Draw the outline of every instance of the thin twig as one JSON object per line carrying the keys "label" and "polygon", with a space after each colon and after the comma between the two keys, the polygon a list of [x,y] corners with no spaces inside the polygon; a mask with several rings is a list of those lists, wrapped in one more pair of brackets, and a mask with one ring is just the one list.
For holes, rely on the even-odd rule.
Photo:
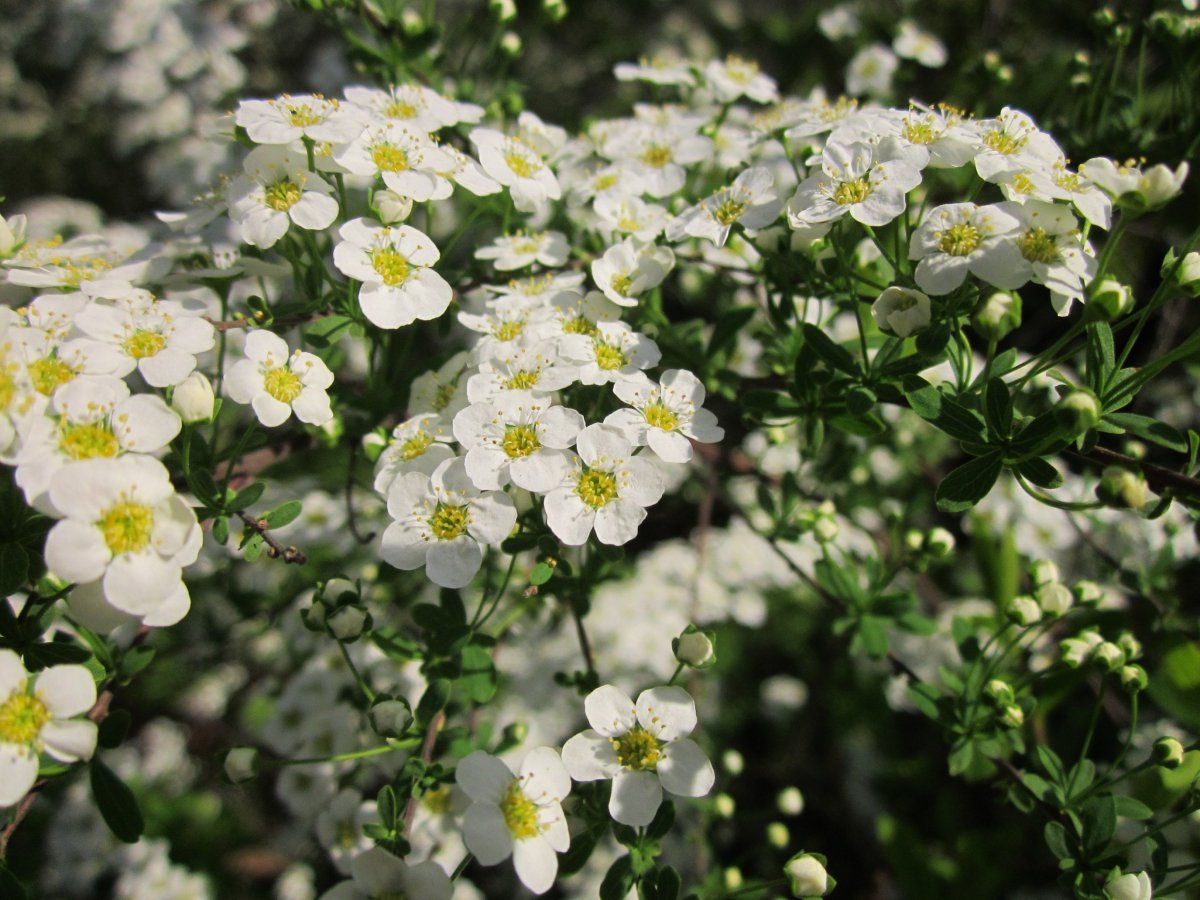
{"label": "thin twig", "polygon": [[[427,764],[431,761],[437,735],[446,720],[444,711],[439,711],[431,720],[427,728],[420,752],[420,759]],[[414,817],[418,800],[416,796],[411,796],[406,805],[403,817],[405,835],[409,834]]]}
{"label": "thin twig", "polygon": [[270,558],[280,558],[286,563],[290,564],[303,565],[307,563],[307,556],[294,545],[283,546],[269,534],[270,527],[265,519],[257,519],[243,511],[238,511],[237,515],[247,526],[260,535],[267,548],[265,552]]}
{"label": "thin twig", "polygon": [[1117,465],[1140,470],[1145,477],[1148,485],[1158,495],[1169,489],[1200,499],[1200,480],[1170,469],[1097,446],[1086,454],[1070,452],[1071,456],[1093,464],[1104,465]]}

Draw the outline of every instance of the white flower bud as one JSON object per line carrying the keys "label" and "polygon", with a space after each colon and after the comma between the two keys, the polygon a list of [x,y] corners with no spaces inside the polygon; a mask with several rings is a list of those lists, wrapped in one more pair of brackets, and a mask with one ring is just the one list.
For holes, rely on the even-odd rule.
{"label": "white flower bud", "polygon": [[0,259],[6,259],[12,257],[26,241],[26,217],[21,214],[6,220],[4,216],[0,216]]}
{"label": "white flower bud", "polygon": [[1001,340],[1022,323],[1022,304],[1019,296],[1006,292],[1000,291],[992,294],[982,303],[972,316],[972,325],[983,337],[994,340]]}
{"label": "white flower bud", "polygon": [[412,210],[413,202],[411,197],[403,197],[391,190],[378,190],[372,196],[372,207],[382,224],[387,225],[399,224],[408,218]]}
{"label": "white flower bud", "polygon": [[404,735],[413,722],[413,716],[408,704],[401,700],[395,699],[386,699],[376,703],[369,709],[368,716],[372,729],[381,736],[385,737],[398,738]]}
{"label": "white flower bud", "polygon": [[1142,195],[1148,208],[1154,208],[1163,205],[1179,194],[1186,179],[1189,169],[1187,162],[1183,162],[1174,170],[1161,163],[1144,170],[1138,182],[1138,193]]}
{"label": "white flower bud", "polygon": [[1034,562],[1030,568],[1030,576],[1032,581],[1035,586],[1039,586],[1060,581],[1059,571],[1057,566],[1052,560],[1042,559]]}
{"label": "white flower bud", "polygon": [[777,808],[785,815],[793,816],[800,815],[804,808],[805,804],[801,791],[796,786],[789,786],[780,791],[776,799]]}
{"label": "white flower bud", "polygon": [[1194,296],[1200,288],[1200,251],[1191,251],[1184,256],[1175,276],[1179,285],[1190,289]]}
{"label": "white flower bud", "polygon": [[1089,580],[1079,580],[1074,587],[1074,592],[1079,603],[1083,605],[1094,605],[1100,602],[1104,597],[1103,591],[1098,584]]}
{"label": "white flower bud", "polygon": [[1152,886],[1148,876],[1144,871],[1134,874],[1116,875],[1109,880],[1104,888],[1106,896],[1111,900],[1152,900]]}
{"label": "white flower bud", "polygon": [[1056,617],[1065,614],[1072,606],[1074,602],[1074,596],[1066,586],[1060,583],[1052,582],[1039,587],[1035,594],[1040,608],[1048,615]]}
{"label": "white flower bud", "polygon": [[234,747],[227,752],[224,761],[224,772],[229,781],[235,784],[247,781],[255,777],[258,771],[258,750],[251,747]]}
{"label": "white flower bud", "polygon": [[931,320],[931,302],[927,295],[914,289],[893,286],[885,289],[873,303],[871,309],[872,314],[880,329],[892,333],[901,338],[907,337],[927,327]]}
{"label": "white flower bud", "polygon": [[1105,321],[1113,321],[1131,311],[1136,303],[1131,288],[1112,278],[1104,278],[1090,290],[1086,308],[1097,317]]}
{"label": "white flower bud", "polygon": [[1130,664],[1121,667],[1118,674],[1122,687],[1130,693],[1135,693],[1146,689],[1148,685],[1148,675],[1142,666],[1135,664]]}
{"label": "white flower bud", "polygon": [[520,37],[515,33],[510,31],[503,34],[500,43],[500,47],[503,52],[510,56],[516,57],[521,53],[522,47],[522,43]]}
{"label": "white flower bud", "polygon": [[194,424],[211,420],[214,414],[215,398],[214,389],[208,378],[199,371],[194,371],[173,389],[171,406],[185,424]]}
{"label": "white flower bud", "polygon": [[353,642],[359,638],[368,624],[370,616],[362,606],[345,605],[328,615],[326,622],[330,632],[337,640],[344,642]]}
{"label": "white flower bud", "polygon": [[685,665],[695,668],[701,668],[710,665],[715,659],[714,646],[708,635],[700,631],[690,631],[682,634],[675,642],[674,652],[677,660]]}
{"label": "white flower bud", "polygon": [[735,802],[731,796],[725,793],[720,793],[714,797],[714,812],[717,817],[727,819],[732,818],[736,810]]}
{"label": "white flower bud", "polygon": [[1081,633],[1075,637],[1064,639],[1060,645],[1063,662],[1070,667],[1074,668],[1079,666],[1089,659],[1095,648],[1104,642],[1097,632],[1089,630]]}
{"label": "white flower bud", "polygon": [[954,536],[947,529],[940,527],[935,527],[926,535],[925,545],[930,554],[939,558],[943,558],[949,555],[955,547],[956,543]]}
{"label": "white flower bud", "polygon": [[1009,617],[1018,624],[1024,626],[1032,625],[1041,620],[1043,611],[1033,597],[1026,595],[1021,595],[1011,601],[1008,611]]}
{"label": "white flower bud", "polygon": [[766,836],[769,844],[779,849],[785,848],[790,842],[790,833],[785,823],[775,821],[768,824],[766,831]]}
{"label": "white flower bud", "polygon": [[516,17],[517,12],[514,0],[490,0],[489,6],[493,14],[499,22],[504,23],[512,21]]}
{"label": "white flower bud", "polygon": [[1125,655],[1122,649],[1116,644],[1110,641],[1103,641],[1093,650],[1093,658],[1110,671],[1114,671],[1125,664]]}
{"label": "white flower bud", "polygon": [[1007,706],[1013,704],[1014,700],[1014,693],[1011,686],[1002,679],[992,679],[985,686],[984,690],[986,695],[1000,706]]}
{"label": "white flower bud", "polygon": [[1182,764],[1185,751],[1180,741],[1172,737],[1162,737],[1155,742],[1153,750],[1155,762],[1162,767],[1173,770]]}
{"label": "white flower bud", "polygon": [[837,522],[832,518],[821,516],[814,521],[813,528],[814,536],[822,543],[829,543],[836,539],[839,532],[839,527]]}
{"label": "white flower bud", "polygon": [[1005,707],[1000,716],[1000,720],[1003,725],[1012,728],[1020,728],[1024,723],[1025,719],[1025,715],[1022,709],[1014,704]]}
{"label": "white flower bud", "polygon": [[739,868],[735,867],[725,868],[722,874],[724,885],[727,891],[732,891],[736,890],[742,886],[744,882],[743,876]]}
{"label": "white flower bud", "polygon": [[735,777],[744,771],[745,763],[743,755],[736,750],[731,749],[724,752],[721,758],[722,764],[727,773]]}
{"label": "white flower bud", "polygon": [[802,852],[792,857],[784,866],[784,872],[789,881],[793,896],[800,898],[824,896],[831,887],[829,878],[824,863],[814,855]]}

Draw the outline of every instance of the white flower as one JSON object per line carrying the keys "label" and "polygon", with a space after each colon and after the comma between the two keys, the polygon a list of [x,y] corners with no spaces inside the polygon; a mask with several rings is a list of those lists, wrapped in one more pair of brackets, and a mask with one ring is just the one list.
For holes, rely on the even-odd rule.
{"label": "white flower", "polygon": [[386,495],[393,481],[400,475],[411,471],[429,475],[443,462],[455,455],[449,444],[453,438],[445,426],[446,420],[438,413],[421,413],[394,427],[388,444],[378,458],[375,468],[374,489],[381,494]]}
{"label": "white flower", "polygon": [[713,152],[713,143],[711,139],[688,130],[638,122],[614,132],[604,143],[601,152],[608,158],[627,162],[640,183],[643,191],[653,197],[668,197],[680,191],[686,182],[686,166],[709,158]]}
{"label": "white flower", "polygon": [[592,728],[571,737],[563,747],[563,761],[572,778],[579,782],[613,778],[609,812],[616,821],[631,826],[646,826],[652,821],[661,803],[663,789],[680,796],[699,797],[708,793],[716,780],[713,767],[700,747],[687,737],[698,724],[694,702],[687,692],[677,687],[654,688],[641,692],[636,704],[622,691],[613,685],[602,685],[585,698],[585,714]]}
{"label": "white flower", "polygon": [[1154,208],[1167,202],[1179,193],[1189,171],[1188,162],[1182,162],[1173,170],[1161,163],[1144,170],[1132,160],[1120,164],[1104,157],[1091,158],[1079,167],[1080,173],[1120,202],[1138,209]]}
{"label": "white flower", "polygon": [[[316,835],[321,845],[328,853],[337,870],[344,875],[352,872],[352,864],[373,846],[372,842],[363,832],[363,825],[381,822],[375,801],[364,801],[362,795],[354,788],[343,788],[317,817],[315,824]],[[388,859],[399,862],[388,855]]]}
{"label": "white flower", "polygon": [[191,424],[209,421],[214,415],[215,393],[211,382],[202,372],[194,371],[176,386],[171,399],[172,407],[184,423]]}
{"label": "white flower", "polygon": [[648,203],[635,196],[623,196],[619,194],[605,193],[594,199],[593,208],[598,220],[597,227],[611,241],[615,235],[631,236],[645,242],[652,242],[665,229],[670,217],[665,208],[657,204]]}
{"label": "white flower", "polygon": [[1022,204],[1006,201],[997,205],[1019,222],[1018,233],[1010,239],[1018,252],[1013,254],[1012,283],[997,285],[1006,288],[1019,287],[1030,280],[1048,287],[1057,312],[1061,315],[1068,313],[1072,300],[1083,300],[1083,285],[1091,280],[1095,267],[1095,259],[1082,241],[1077,222],[1069,207],[1036,200],[1029,200]]}
{"label": "white flower", "polygon": [[228,197],[230,217],[240,226],[242,239],[254,246],[265,249],[274,245],[287,231],[292,222],[307,230],[323,230],[333,223],[338,213],[338,205],[331,186],[316,175],[308,171],[306,159],[281,147],[261,146],[250,152],[244,163],[246,174],[235,179],[230,184]]}
{"label": "white flower", "polygon": [[474,255],[476,259],[494,260],[493,266],[499,271],[510,271],[523,268],[537,263],[546,267],[555,267],[563,265],[571,253],[565,235],[557,231],[543,231],[535,233],[520,232],[513,235],[504,235],[495,239],[492,244],[478,249]]}
{"label": "white flower", "polygon": [[561,198],[561,190],[557,179],[538,151],[519,137],[508,137],[496,130],[476,127],[470,134],[470,138],[476,147],[481,165],[485,173],[500,184],[508,187],[515,207],[520,211],[533,213],[544,207],[548,201]]}
{"label": "white flower", "polygon": [[934,295],[947,295],[962,284],[968,272],[997,287],[1010,288],[1018,286],[1013,274],[1016,264],[1014,243],[1008,240],[1019,228],[1018,220],[998,204],[980,207],[970,203],[954,203],[934,208],[915,233],[909,249],[910,258],[919,261],[914,278],[922,290]]}
{"label": "white flower", "polygon": [[996,182],[1025,169],[1049,168],[1065,154],[1050,135],[1039,130],[1034,120],[1022,111],[1005,107],[997,118],[974,121],[968,126],[975,134],[979,149],[974,161],[977,172],[983,180]]}
{"label": "white flower", "polygon": [[273,100],[242,100],[235,114],[235,123],[245,128],[250,139],[258,144],[275,145],[289,144],[304,137],[319,143],[345,143],[355,138],[363,128],[366,118],[358,108],[316,95],[284,95]]}
{"label": "white flower", "polygon": [[417,319],[428,320],[436,318],[445,311],[452,297],[451,287],[431,266],[439,260],[439,253],[432,240],[421,231],[406,225],[392,227],[377,225],[366,219],[358,218],[343,224],[339,230],[342,241],[334,247],[334,265],[347,276],[363,282],[358,299],[363,312],[371,322],[381,328],[392,329],[407,325]]}
{"label": "white flower", "polygon": [[823,862],[811,854],[802,852],[795,855],[787,861],[784,867],[784,874],[788,878],[792,895],[799,898],[820,897],[828,893],[832,885]]}
{"label": "white flower", "polygon": [[730,55],[724,61],[712,60],[705,67],[704,74],[707,85],[712,91],[717,100],[723,103],[731,102],[743,96],[761,103],[775,102],[778,98],[777,86],[773,79],[759,71],[757,63],[735,55]]}
{"label": "white flower", "polygon": [[370,900],[374,898],[395,897],[425,900],[450,900],[453,890],[453,885],[446,873],[436,862],[427,861],[411,866],[379,847],[372,847],[354,858],[349,867],[354,880],[340,883],[322,894],[319,900]]}
{"label": "white flower", "polygon": [[522,399],[529,397],[540,399],[573,383],[578,375],[576,367],[561,359],[555,340],[543,340],[530,346],[518,347],[506,356],[482,360],[479,365],[479,371],[467,380],[467,398],[472,403],[504,397]]}
{"label": "white flower", "polygon": [[850,3],[843,3],[820,13],[817,19],[817,24],[820,31],[830,40],[837,40],[858,34],[861,28],[860,18],[854,4]]}
{"label": "white flower", "polygon": [[892,78],[899,64],[897,57],[888,47],[879,43],[872,43],[858,51],[849,62],[846,73],[846,93],[852,96],[861,96],[866,95],[880,97],[890,94],[892,89]]}
{"label": "white flower", "polygon": [[63,517],[48,534],[45,553],[47,565],[56,576],[83,586],[100,581],[104,601],[113,608],[136,617],[152,616],[166,605],[177,606],[188,597],[182,578],[182,568],[194,562],[201,546],[201,533],[194,512],[175,492],[165,467],[153,458],[135,453],[115,459],[88,459],[63,467],[50,479],[49,500]]}
{"label": "white flower", "polygon": [[922,292],[897,286],[893,286],[884,290],[872,305],[871,312],[878,326],[882,329],[903,338],[923,329],[929,325],[931,318],[931,309],[930,298]]}
{"label": "white flower", "polygon": [[455,160],[424,134],[411,131],[402,125],[390,124],[370,128],[334,154],[334,159],[350,173],[362,176],[380,176],[388,189],[399,196],[419,202],[444,199],[452,193],[452,184],[441,174],[454,168]]}
{"label": "white flower", "polygon": [[659,501],[664,489],[662,477],[653,464],[647,460],[633,456],[633,447],[620,431],[608,425],[596,423],[579,432],[576,443],[578,456],[571,455],[571,468],[560,484],[545,496],[546,523],[563,543],[573,546],[585,544],[594,528],[598,541],[610,545],[621,545],[632,539],[646,514],[645,508]]}
{"label": "white flower", "polygon": [[860,223],[875,226],[886,224],[904,212],[906,193],[921,182],[921,173],[912,166],[899,160],[875,161],[872,146],[859,141],[846,144],[828,144],[822,155],[822,172],[811,176],[802,182],[788,204],[788,221],[793,228],[833,221],[847,214]]}
{"label": "white flower", "polygon": [[261,424],[270,427],[281,425],[293,412],[300,421],[319,426],[331,421],[333,415],[326,389],[333,383],[333,375],[324,363],[313,354],[297,350],[290,355],[285,341],[270,331],[258,329],[246,336],[244,351],[246,358],[235,363],[227,373],[225,384],[229,397],[239,403],[250,403]]}
{"label": "white flower", "polygon": [[892,46],[898,56],[916,61],[925,67],[938,68],[944,66],[947,60],[947,50],[943,43],[934,36],[920,29],[913,21],[905,19],[900,22]]}
{"label": "white flower", "polygon": [[27,672],[18,655],[11,650],[3,649],[0,653],[0,807],[16,804],[36,782],[39,766],[38,757],[43,751],[59,762],[69,763],[92,758],[97,738],[97,725],[90,720],[73,718],[86,712],[94,705],[97,696],[95,683],[88,669],[81,665],[63,665],[50,667],[34,675]]}
{"label": "white flower", "polygon": [[658,85],[691,85],[695,83],[695,77],[692,72],[691,64],[687,61],[678,59],[673,55],[659,54],[649,58],[641,58],[638,63],[617,63],[614,67],[614,75],[618,81],[628,81],[639,80]]}
{"label": "white flower", "polygon": [[344,94],[348,102],[371,113],[375,118],[406,126],[415,130],[428,133],[461,122],[478,122],[484,111],[476,105],[451,100],[424,86],[413,84],[392,86],[385,90],[358,86],[345,87]]}
{"label": "white flower", "polygon": [[773,223],[778,217],[784,201],[776,195],[773,176],[766,167],[754,166],[742,171],[730,186],[720,189],[698,204],[687,209],[669,223],[667,229],[667,240],[678,241],[687,236],[706,238],[719,247],[725,244],[733,224],[739,222],[747,229],[760,229]]}
{"label": "white flower", "polygon": [[544,493],[561,483],[570,466],[568,454],[563,452],[573,445],[585,422],[581,413],[563,406],[547,406],[537,403],[506,403],[502,401],[474,403],[457,414],[453,422],[454,436],[467,451],[465,457],[466,472],[480,490],[497,490],[510,481],[519,487],[537,493]]}
{"label": "white flower", "polygon": [[1131,873],[1114,877],[1107,882],[1104,889],[1109,900],[1152,900],[1152,885],[1148,876],[1144,871],[1135,874]]}
{"label": "white flower", "polygon": [[609,300],[623,307],[635,307],[639,295],[659,285],[675,265],[675,257],[670,248],[643,243],[631,237],[616,245],[607,249],[601,257],[593,261],[591,269],[593,280]]}
{"label": "white flower", "polygon": [[389,514],[394,520],[383,533],[380,552],[384,560],[399,569],[412,570],[424,565],[429,579],[441,587],[460,588],[469,584],[483,561],[483,545],[497,545],[506,538],[516,521],[516,512],[510,497],[500,492],[483,492],[476,488],[467,473],[462,458],[443,461],[430,477],[414,472],[405,473],[394,480],[388,492],[387,504]]}
{"label": "white flower", "polygon": [[571,841],[560,804],[570,791],[570,777],[557,752],[548,747],[539,747],[529,752],[515,775],[503,761],[482,751],[474,751],[458,764],[456,781],[473,802],[464,815],[463,836],[467,847],[483,865],[495,865],[512,855],[515,870],[522,883],[534,893],[542,894],[554,884],[558,867],[556,852],[566,852]]}
{"label": "white flower", "polygon": [[620,321],[600,321],[587,330],[582,329],[563,335],[559,340],[560,355],[579,367],[577,377],[582,384],[604,384],[639,375],[642,370],[657,365],[662,354],[654,341]]}
{"label": "white flower", "polygon": [[724,437],[724,430],[717,425],[713,412],[701,408],[705,395],[704,384],[687,370],[672,369],[665,371],[658,385],[645,376],[618,380],[612,389],[618,397],[633,408],[614,411],[604,422],[619,429],[634,446],[649,445],[658,457],[667,462],[684,463],[692,459],[692,447],[689,439],[704,443],[716,443]]}

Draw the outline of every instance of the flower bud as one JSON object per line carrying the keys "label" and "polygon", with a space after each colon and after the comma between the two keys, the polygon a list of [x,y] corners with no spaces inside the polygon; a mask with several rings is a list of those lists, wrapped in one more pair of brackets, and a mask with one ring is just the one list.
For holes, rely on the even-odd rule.
{"label": "flower bud", "polygon": [[920,552],[924,544],[924,536],[922,532],[916,529],[910,529],[905,535],[904,539],[905,547],[911,552],[915,553]]}
{"label": "flower bud", "polygon": [[1043,613],[1036,600],[1028,595],[1022,595],[1013,599],[1010,604],[1007,613],[1010,618],[1019,625],[1026,626],[1034,624],[1041,620]]}
{"label": "flower bud", "polygon": [[259,754],[257,749],[252,747],[233,747],[226,753],[223,765],[224,772],[228,780],[234,784],[243,783],[255,777],[259,769]]}
{"label": "flower bud", "polygon": [[1136,693],[1146,689],[1148,685],[1148,676],[1143,667],[1136,664],[1131,664],[1122,667],[1119,673],[1119,677],[1123,688],[1130,693]]}
{"label": "flower bud", "polygon": [[1200,252],[1192,251],[1185,255],[1176,272],[1175,277],[1178,284],[1193,296],[1200,296]]}
{"label": "flower bud", "polygon": [[351,643],[357,640],[365,630],[370,628],[371,618],[365,607],[347,604],[342,606],[327,616],[326,623],[331,634],[339,641],[345,643]]}
{"label": "flower bud", "polygon": [[724,869],[722,875],[724,886],[727,891],[734,891],[740,888],[744,883],[744,879],[741,870],[736,867],[729,867]]}
{"label": "flower bud", "polygon": [[1070,609],[1074,602],[1074,598],[1071,592],[1066,586],[1053,581],[1038,588],[1035,595],[1040,608],[1048,615],[1054,617],[1062,616]]}
{"label": "flower bud", "polygon": [[1188,162],[1181,162],[1175,170],[1161,163],[1144,170],[1138,182],[1138,192],[1144,199],[1147,209],[1154,209],[1167,203],[1181,192],[1183,184],[1186,179],[1189,169]]}
{"label": "flower bud", "polygon": [[1093,581],[1089,580],[1079,580],[1074,586],[1074,593],[1079,603],[1083,605],[1097,605],[1103,598],[1104,594],[1100,586]]}
{"label": "flower bud", "polygon": [[543,0],[543,10],[549,19],[555,22],[560,21],[567,16],[568,10],[567,3],[563,0]]}
{"label": "flower bud", "polygon": [[925,547],[932,556],[939,558],[947,557],[953,550],[956,544],[954,536],[947,529],[940,527],[934,527],[925,537]]}
{"label": "flower bud", "polygon": [[1144,871],[1136,874],[1115,874],[1106,884],[1104,888],[1105,893],[1109,900],[1152,900],[1152,885],[1148,876]]}
{"label": "flower bud", "polygon": [[1023,710],[1018,706],[1013,704],[1004,708],[1000,715],[1000,721],[1004,726],[1012,728],[1018,728],[1022,727],[1025,721],[1025,715]]}
{"label": "flower bud", "polygon": [[1088,312],[1099,320],[1111,322],[1129,313],[1136,306],[1131,288],[1112,278],[1105,278],[1092,288],[1086,307]]}
{"label": "flower bud", "polygon": [[1127,660],[1133,660],[1139,658],[1142,654],[1142,645],[1131,633],[1126,631],[1121,633],[1118,637],[1116,643],[1124,653]]}
{"label": "flower bud", "polygon": [[790,842],[790,831],[784,823],[776,821],[769,823],[766,829],[766,834],[767,840],[770,845],[779,849],[785,848]]}
{"label": "flower bud", "polygon": [[371,208],[376,214],[380,222],[385,225],[394,225],[405,221],[411,213],[413,202],[411,197],[404,197],[390,190],[380,190],[373,193],[371,199]]}
{"label": "flower bud", "polygon": [[1087,630],[1072,638],[1065,639],[1059,644],[1063,661],[1066,665],[1072,668],[1078,667],[1088,660],[1097,646],[1104,641],[1095,630]]}
{"label": "flower bud", "polygon": [[1100,665],[1111,671],[1115,671],[1125,665],[1125,654],[1118,645],[1110,641],[1104,641],[1094,648],[1092,656]]}
{"label": "flower bud", "polygon": [[26,238],[26,217],[22,215],[17,215],[7,219],[0,215],[0,259],[5,259],[13,257],[25,242]]}
{"label": "flower bud", "polygon": [[931,323],[931,302],[927,295],[914,289],[893,286],[884,290],[874,302],[871,308],[872,315],[880,329],[904,338],[924,329]]}
{"label": "flower bud", "polygon": [[1176,769],[1182,764],[1185,751],[1180,741],[1172,737],[1164,737],[1157,740],[1153,747],[1154,763],[1167,769]]}
{"label": "flower bud", "polygon": [[1091,391],[1084,389],[1073,389],[1060,399],[1054,408],[1055,419],[1066,434],[1076,437],[1097,426],[1103,412],[1100,401]]}
{"label": "flower bud", "polygon": [[992,679],[985,685],[984,692],[997,706],[1008,706],[1013,704],[1015,699],[1011,685],[1002,679]]}
{"label": "flower bud", "polygon": [[492,13],[499,22],[506,23],[511,21],[516,17],[517,12],[514,0],[490,0],[489,7]]}
{"label": "flower bud", "polygon": [[745,763],[743,755],[736,750],[731,749],[725,751],[722,755],[721,759],[722,765],[726,772],[735,777],[739,775],[744,771]]}
{"label": "flower bud", "polygon": [[715,795],[713,808],[714,812],[717,817],[727,819],[732,818],[736,810],[736,806],[734,800],[729,794],[723,792]]}
{"label": "flower bud", "polygon": [[679,662],[693,668],[700,669],[709,667],[716,662],[715,650],[711,634],[697,630],[694,625],[690,625],[678,638],[673,639],[672,644],[673,653]]}
{"label": "flower bud", "polygon": [[824,543],[829,543],[836,539],[839,531],[839,527],[837,521],[831,517],[821,516],[815,520],[813,527],[813,533],[819,542]]}
{"label": "flower bud", "polygon": [[1043,559],[1034,561],[1030,568],[1030,576],[1033,583],[1037,587],[1060,580],[1059,571],[1056,564],[1052,561],[1047,559]]}
{"label": "flower bud", "polygon": [[814,854],[801,852],[789,859],[784,867],[784,874],[788,878],[793,896],[798,898],[817,897],[825,896],[835,884],[826,871],[824,858]]}
{"label": "flower bud", "polygon": [[317,597],[311,605],[301,610],[301,618],[306,628],[311,631],[325,633],[328,609]]}
{"label": "flower bud", "polygon": [[776,799],[776,804],[779,811],[785,815],[792,816],[800,815],[804,809],[805,803],[802,792],[796,786],[788,786],[779,792]]}
{"label": "flower bud", "polygon": [[518,56],[521,52],[522,48],[522,43],[520,38],[515,32],[507,31],[502,37],[500,43],[500,48],[506,55],[514,57]]}
{"label": "flower bud", "polygon": [[375,733],[384,738],[400,738],[404,736],[413,723],[413,716],[409,704],[402,699],[395,699],[390,698],[380,700],[373,704],[368,712],[368,718],[371,726]]}
{"label": "flower bud", "polygon": [[1138,509],[1147,502],[1149,496],[1147,484],[1141,475],[1120,466],[1109,466],[1103,470],[1100,483],[1096,486],[1096,495],[1104,503],[1115,508],[1130,509]]}
{"label": "flower bud", "polygon": [[972,317],[972,326],[982,336],[990,340],[999,340],[1005,337],[1022,323],[1022,306],[1020,296],[1009,292],[997,291],[988,296],[976,310]]}
{"label": "flower bud", "polygon": [[193,424],[211,420],[214,414],[215,398],[213,386],[207,377],[198,371],[194,371],[173,389],[171,405],[185,424]]}

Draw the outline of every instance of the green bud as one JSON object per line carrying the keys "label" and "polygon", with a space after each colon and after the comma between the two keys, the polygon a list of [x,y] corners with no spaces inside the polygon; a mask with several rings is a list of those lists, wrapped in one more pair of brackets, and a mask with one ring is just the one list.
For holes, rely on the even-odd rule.
{"label": "green bud", "polygon": [[790,832],[786,825],[781,822],[775,821],[768,824],[766,831],[767,840],[770,845],[778,849],[784,849],[790,842]]}
{"label": "green bud", "polygon": [[1172,737],[1164,737],[1157,740],[1153,747],[1153,755],[1156,764],[1167,769],[1175,769],[1182,764],[1184,756],[1184,749],[1180,741]]}
{"label": "green bud", "polygon": [[1022,305],[1020,295],[999,290],[986,297],[975,311],[971,321],[974,328],[981,336],[989,340],[1000,340],[1020,326],[1022,319]]}
{"label": "green bud", "polygon": [[818,854],[801,852],[789,859],[784,867],[784,875],[788,880],[793,897],[801,898],[818,897],[824,896],[832,890],[836,883],[827,873],[825,858]]}
{"label": "green bud", "polygon": [[1012,687],[1005,680],[996,678],[991,680],[985,685],[984,694],[998,706],[1003,707],[1014,704],[1015,696]]}
{"label": "green bud", "polygon": [[702,669],[710,667],[716,663],[716,658],[713,633],[700,631],[693,625],[689,625],[680,636],[672,640],[672,649],[676,659],[681,663],[695,669]]}
{"label": "green bud", "polygon": [[352,643],[371,627],[371,616],[363,606],[359,605],[347,604],[340,607],[326,617],[326,622],[329,632],[334,638],[343,643]]}
{"label": "green bud", "polygon": [[1115,508],[1138,509],[1148,501],[1148,488],[1144,479],[1141,475],[1119,466],[1110,466],[1103,470],[1101,480],[1096,489],[1096,496],[1105,504]]}
{"label": "green bud", "polygon": [[373,704],[368,712],[368,718],[371,726],[377,735],[386,738],[400,738],[404,736],[412,725],[414,718],[409,704],[402,698],[386,698],[379,700]]}
{"label": "green bud", "polygon": [[1130,693],[1136,693],[1146,689],[1148,685],[1148,676],[1143,667],[1136,664],[1131,664],[1122,667],[1119,673],[1120,680],[1123,688]]}
{"label": "green bud", "polygon": [[735,749],[729,749],[724,752],[721,757],[722,765],[726,772],[735,777],[739,775],[744,771],[745,765],[745,760],[743,755]]}
{"label": "green bud", "polygon": [[1072,389],[1054,407],[1055,418],[1063,432],[1073,437],[1080,436],[1097,425],[1103,412],[1099,399],[1088,389]]}
{"label": "green bud", "polygon": [[1089,580],[1079,580],[1074,586],[1074,592],[1078,602],[1082,605],[1097,605],[1103,598],[1104,594],[1100,586],[1093,581]]}
{"label": "green bud", "polygon": [[805,805],[804,798],[798,787],[788,786],[780,791],[776,798],[776,806],[783,815],[796,816],[802,813]]}
{"label": "green bud", "polygon": [[1043,585],[1059,581],[1060,579],[1058,567],[1052,560],[1044,559],[1033,561],[1030,570],[1030,576],[1032,581],[1035,586],[1039,587]]}
{"label": "green bud", "polygon": [[239,784],[254,778],[259,772],[259,755],[258,750],[252,747],[233,747],[227,752],[223,761],[223,772],[231,784]]}
{"label": "green bud", "polygon": [[1093,659],[1100,665],[1110,671],[1117,671],[1123,667],[1126,661],[1124,652],[1118,645],[1110,641],[1103,641],[1093,650]]}
{"label": "green bud", "polygon": [[568,13],[567,3],[563,0],[543,0],[543,10],[549,19],[555,22],[558,22],[565,18]]}
{"label": "green bud", "polygon": [[1000,721],[1004,726],[1015,729],[1023,726],[1025,722],[1025,715],[1023,710],[1018,706],[1013,704],[1004,708],[1000,716]]}
{"label": "green bud", "polygon": [[1008,607],[1007,614],[1010,619],[1019,625],[1028,626],[1036,623],[1042,619],[1043,613],[1036,600],[1028,595],[1022,595],[1013,599]]}
{"label": "green bud", "polygon": [[1066,586],[1055,581],[1041,586],[1036,590],[1035,594],[1039,607],[1048,615],[1054,617],[1062,616],[1070,609],[1074,602],[1074,596]]}
{"label": "green bud", "polygon": [[731,819],[736,811],[736,805],[734,799],[728,794],[723,792],[718,794],[714,797],[713,808],[715,814],[718,818]]}
{"label": "green bud", "polygon": [[935,527],[925,536],[925,547],[930,554],[937,558],[944,558],[952,552],[956,544],[954,536],[947,529],[940,527]]}
{"label": "green bud", "polygon": [[1086,306],[1087,312],[1093,317],[1102,321],[1112,322],[1131,312],[1136,304],[1131,288],[1112,278],[1105,278],[1091,288]]}

